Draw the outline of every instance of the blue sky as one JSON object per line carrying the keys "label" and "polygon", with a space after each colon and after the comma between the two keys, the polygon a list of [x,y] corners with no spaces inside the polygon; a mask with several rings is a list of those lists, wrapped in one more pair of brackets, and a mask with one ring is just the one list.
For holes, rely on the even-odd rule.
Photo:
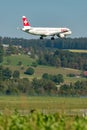
{"label": "blue sky", "polygon": [[34,38],[38,38],[35,36],[33,36],[16,29],[18,27],[22,27],[22,21],[21,19],[24,14],[28,19],[30,22],[31,26],[35,26],[52,27],[67,27],[71,29],[72,30],[72,34],[71,36],[72,38],[79,37],[87,37],[87,0],[6,0],[0,0],[0,36],[5,37],[5,36],[8,37],[27,38],[29,39]]}

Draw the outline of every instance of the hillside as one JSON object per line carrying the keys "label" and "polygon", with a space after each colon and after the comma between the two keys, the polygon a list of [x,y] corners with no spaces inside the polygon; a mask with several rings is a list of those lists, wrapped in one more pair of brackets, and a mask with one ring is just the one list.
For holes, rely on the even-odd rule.
{"label": "hillside", "polygon": [[[57,67],[47,66],[39,65],[36,67],[34,67],[35,72],[34,75],[31,76],[24,74],[24,71],[30,66],[32,66],[32,63],[36,61],[36,59],[31,58],[27,55],[12,55],[10,56],[6,56],[4,57],[3,66],[8,67],[10,70],[11,68],[12,73],[14,70],[18,70],[20,73],[20,77],[23,78],[27,78],[31,79],[36,78],[41,78],[44,73],[52,74],[53,75],[62,74],[64,77],[64,81],[65,83],[74,82],[78,80],[78,79],[81,80],[85,80],[84,78],[80,77],[79,78],[77,77],[78,78],[74,77],[67,77],[68,74],[75,74],[77,76],[81,74],[81,71],[76,69],[67,68],[61,67]],[[21,62],[21,65],[18,64]]]}

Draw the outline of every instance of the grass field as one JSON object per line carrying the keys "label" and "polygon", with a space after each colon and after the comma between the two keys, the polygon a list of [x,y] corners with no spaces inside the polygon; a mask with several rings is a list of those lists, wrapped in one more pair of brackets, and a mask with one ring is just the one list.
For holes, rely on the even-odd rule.
{"label": "grass field", "polygon": [[69,51],[73,52],[82,53],[87,53],[87,50],[82,50],[70,49]]}
{"label": "grass field", "polygon": [[70,114],[78,114],[80,115],[86,113],[87,115],[87,98],[78,98],[66,97],[68,98],[62,97],[29,97],[22,95],[20,96],[1,96],[0,99],[0,110],[2,111],[6,109],[7,108],[12,111],[13,110],[17,109],[17,110],[22,112],[23,113],[28,113],[32,110],[38,110],[45,113],[57,113],[55,112]]}
{"label": "grass field", "polygon": [[59,68],[48,66],[39,66],[35,68],[34,67],[35,72],[34,75],[28,76],[30,75],[26,75],[22,72],[24,72],[24,70],[19,71],[21,72],[21,78],[25,77],[30,79],[31,81],[33,78],[37,78],[40,79],[44,73],[52,74],[53,75],[62,74],[64,77],[64,83],[68,83],[73,82],[73,83],[79,80],[81,81],[85,81],[87,79],[83,77],[77,77],[79,76],[75,77],[67,77],[67,74],[72,73],[78,75],[80,75],[81,71],[79,70],[74,69],[62,68],[61,67]]}
{"label": "grass field", "polygon": [[[35,60],[31,58],[27,55],[10,55],[12,56],[8,56],[4,57],[4,60],[3,65],[8,65],[9,64],[11,66],[18,66],[19,61],[21,61],[23,66],[27,66],[31,65],[34,60],[35,62]],[[8,62],[9,62],[9,63],[8,64]]]}

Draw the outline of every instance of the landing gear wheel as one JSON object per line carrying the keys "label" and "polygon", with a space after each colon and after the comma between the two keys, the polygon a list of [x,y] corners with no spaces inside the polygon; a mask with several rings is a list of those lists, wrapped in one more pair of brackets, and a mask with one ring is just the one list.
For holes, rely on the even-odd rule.
{"label": "landing gear wheel", "polygon": [[41,39],[43,39],[42,35],[40,38]]}
{"label": "landing gear wheel", "polygon": [[54,37],[51,37],[51,40],[54,40]]}

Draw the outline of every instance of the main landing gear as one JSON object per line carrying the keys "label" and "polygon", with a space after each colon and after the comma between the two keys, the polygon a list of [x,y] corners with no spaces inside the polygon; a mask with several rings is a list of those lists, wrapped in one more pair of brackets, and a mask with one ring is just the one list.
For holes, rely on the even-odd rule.
{"label": "main landing gear", "polygon": [[54,37],[51,37],[51,40],[54,40]]}
{"label": "main landing gear", "polygon": [[40,39],[42,40],[43,38],[41,35]]}

